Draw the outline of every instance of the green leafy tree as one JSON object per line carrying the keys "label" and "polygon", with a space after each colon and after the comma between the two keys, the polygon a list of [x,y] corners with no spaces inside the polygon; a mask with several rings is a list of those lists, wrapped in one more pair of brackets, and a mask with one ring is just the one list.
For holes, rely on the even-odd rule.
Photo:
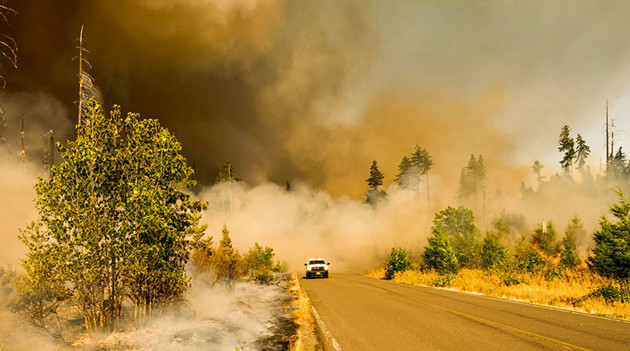
{"label": "green leafy tree", "polygon": [[558,141],[559,145],[558,150],[563,153],[563,157],[560,163],[563,170],[567,176],[572,177],[572,166],[574,162],[576,156],[575,145],[574,139],[570,137],[571,128],[566,124],[561,130]]}
{"label": "green leafy tree", "polygon": [[587,258],[587,263],[592,270],[600,275],[617,279],[627,285],[630,278],[630,203],[621,191],[618,191],[619,202],[610,206],[609,212],[613,215],[615,220],[613,223],[604,217],[600,220],[600,229],[593,234],[594,246],[592,249],[592,254]]}
{"label": "green leafy tree", "polygon": [[58,143],[57,147],[64,162],[58,167],[52,167],[50,179],[40,179],[36,185],[36,202],[39,218],[22,231],[20,237],[28,249],[24,263],[25,273],[22,277],[21,296],[23,301],[44,291],[52,292],[52,296],[69,296],[83,316],[88,329],[101,329],[115,326],[121,314],[123,299],[128,298],[136,305],[136,315],[152,311],[153,307],[176,300],[182,296],[188,284],[184,269],[189,253],[188,241],[200,235],[204,229],[199,223],[200,213],[205,207],[205,203],[194,201],[182,190],[193,187],[192,172],[181,153],[181,146],[174,137],[155,120],[139,120],[138,114],[129,114],[125,119],[121,118],[119,107],[115,106],[109,117],[105,117],[99,105],[92,99],[87,102],[83,124],[77,125],[77,139],[64,146]]}
{"label": "green leafy tree", "polygon": [[442,232],[447,236],[457,255],[457,259],[461,267],[468,267],[472,268],[478,266],[480,259],[480,243],[481,233],[474,223],[474,216],[472,210],[467,209],[462,206],[455,208],[449,207],[437,214],[433,222],[433,231]]}
{"label": "green leafy tree", "polygon": [[554,225],[552,221],[547,222],[543,222],[534,232],[532,238],[532,243],[539,249],[548,256],[551,256],[559,253],[560,249],[559,243],[556,241],[557,237],[557,232]]}
{"label": "green leafy tree", "polygon": [[383,183],[384,175],[380,171],[376,160],[374,160],[370,168],[370,177],[366,181],[368,185],[368,191],[366,195],[367,197],[366,203],[368,203],[374,206],[383,201],[387,194],[384,190],[380,189]]}
{"label": "green leafy tree", "polygon": [[392,248],[390,253],[388,259],[385,264],[385,279],[392,279],[396,273],[405,271],[411,266],[411,262],[408,253],[403,249],[399,247],[397,248]]}
{"label": "green leafy tree", "polygon": [[456,255],[446,234],[442,231],[440,227],[434,227],[432,230],[433,236],[428,239],[428,245],[424,248],[423,258],[427,266],[435,270],[440,274],[450,274],[448,273],[456,274],[459,270],[460,266]]}
{"label": "green leafy tree", "polygon": [[253,281],[265,284],[271,284],[275,279],[273,272],[274,268],[273,263],[274,252],[273,248],[261,246],[256,242],[253,248],[250,249],[244,258],[249,278]]}
{"label": "green leafy tree", "polygon": [[504,264],[509,259],[510,253],[507,247],[502,242],[503,237],[510,231],[507,225],[503,220],[499,219],[493,223],[494,229],[486,234],[486,237],[484,238],[481,250],[481,265],[483,269],[488,270],[496,269]]}

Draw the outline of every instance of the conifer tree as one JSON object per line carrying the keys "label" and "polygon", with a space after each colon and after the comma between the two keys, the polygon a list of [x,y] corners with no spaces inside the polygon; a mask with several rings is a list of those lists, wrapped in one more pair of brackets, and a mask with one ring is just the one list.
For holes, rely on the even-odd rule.
{"label": "conifer tree", "polygon": [[481,233],[474,223],[474,216],[472,211],[463,207],[454,208],[450,206],[436,214],[433,224],[434,231],[438,231],[445,234],[449,240],[456,254],[460,266],[472,268],[478,266],[480,258],[480,242]]}
{"label": "conifer tree", "polygon": [[532,239],[532,243],[538,247],[542,252],[549,256],[555,255],[559,252],[560,248],[559,244],[556,240],[557,236],[557,232],[554,225],[552,221],[544,222],[534,231]]}
{"label": "conifer tree", "polygon": [[576,140],[575,161],[577,164],[577,169],[582,170],[591,151],[589,147],[579,133]]}
{"label": "conifer tree", "polygon": [[535,160],[531,167],[533,171],[536,176],[537,181],[540,186],[541,181],[542,183],[543,178],[541,175],[541,171],[544,166],[537,160]]}
{"label": "conifer tree", "polygon": [[592,249],[592,254],[587,258],[587,263],[592,270],[600,275],[617,279],[627,286],[630,279],[630,203],[621,191],[618,191],[619,202],[610,206],[609,212],[613,215],[615,220],[613,223],[603,216],[600,222],[600,229],[593,234],[594,246]]}
{"label": "conifer tree", "polygon": [[370,168],[370,177],[366,181],[368,185],[368,189],[366,202],[374,206],[384,199],[387,194],[384,190],[380,189],[383,183],[384,175],[380,171],[376,160],[374,160]]}
{"label": "conifer tree", "polygon": [[575,145],[574,139],[570,137],[570,133],[571,129],[567,124],[561,130],[558,141],[559,145],[558,150],[563,153],[563,157],[560,163],[563,170],[568,177],[572,179],[572,167],[576,156]]}

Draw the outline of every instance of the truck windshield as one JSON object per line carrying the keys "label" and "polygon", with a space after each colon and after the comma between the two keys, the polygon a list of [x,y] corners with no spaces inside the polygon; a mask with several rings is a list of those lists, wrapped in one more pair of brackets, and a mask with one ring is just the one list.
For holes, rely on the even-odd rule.
{"label": "truck windshield", "polygon": [[324,260],[313,260],[309,261],[310,266],[311,265],[318,264],[326,264]]}

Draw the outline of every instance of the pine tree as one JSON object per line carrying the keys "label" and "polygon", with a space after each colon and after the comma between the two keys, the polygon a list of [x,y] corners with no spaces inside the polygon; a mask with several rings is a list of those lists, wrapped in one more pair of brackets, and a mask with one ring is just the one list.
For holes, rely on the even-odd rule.
{"label": "pine tree", "polygon": [[543,222],[535,231],[532,238],[532,243],[548,256],[556,255],[560,250],[559,244],[556,240],[557,236],[557,232],[554,226],[552,220],[547,223]]}
{"label": "pine tree", "polygon": [[630,203],[621,191],[618,191],[619,202],[610,206],[609,212],[613,215],[616,221],[612,222],[603,217],[600,222],[601,229],[593,234],[594,246],[592,249],[592,254],[587,258],[587,263],[592,270],[600,275],[617,279],[627,285],[630,279]]}
{"label": "pine tree", "polygon": [[574,149],[575,144],[574,139],[570,137],[570,133],[571,129],[567,124],[561,130],[558,141],[559,144],[558,151],[563,152],[563,157],[560,163],[563,170],[568,177],[572,179],[572,167],[576,155],[575,148]]}
{"label": "pine tree", "polygon": [[215,181],[216,183],[225,185],[220,187],[221,193],[221,203],[224,211],[228,209],[231,213],[232,207],[232,183],[239,182],[243,179],[234,172],[234,166],[230,160],[226,159],[219,172]]}
{"label": "pine tree", "polygon": [[426,264],[431,268],[435,270],[440,274],[456,274],[460,268],[457,257],[446,234],[438,227],[434,227],[432,231],[434,235],[428,239],[428,245],[424,248],[423,258]]}
{"label": "pine tree", "polygon": [[370,177],[366,181],[368,185],[368,189],[366,202],[374,206],[384,199],[387,193],[379,187],[383,184],[384,175],[380,171],[376,160],[374,160],[370,168]]}
{"label": "pine tree", "polygon": [[222,238],[216,251],[212,257],[217,276],[217,280],[226,280],[230,281],[240,277],[239,262],[240,257],[237,251],[233,248],[227,225],[224,225],[222,231]]}
{"label": "pine tree", "polygon": [[486,167],[482,155],[480,155],[476,158],[472,153],[467,164],[461,171],[459,184],[458,195],[459,200],[462,201],[467,199],[485,189]]}
{"label": "pine tree", "polygon": [[540,185],[543,179],[543,178],[541,175],[541,171],[544,166],[537,160],[535,160],[531,168],[536,176],[538,184]]}
{"label": "pine tree", "polygon": [[577,164],[577,169],[582,170],[591,151],[589,146],[586,143],[580,134],[578,134],[576,141],[575,160]]}
{"label": "pine tree", "polygon": [[400,163],[398,167],[399,171],[394,180],[398,184],[400,188],[405,189],[410,187],[410,183],[411,181],[408,176],[410,170],[412,166],[410,159],[406,156],[404,156]]}

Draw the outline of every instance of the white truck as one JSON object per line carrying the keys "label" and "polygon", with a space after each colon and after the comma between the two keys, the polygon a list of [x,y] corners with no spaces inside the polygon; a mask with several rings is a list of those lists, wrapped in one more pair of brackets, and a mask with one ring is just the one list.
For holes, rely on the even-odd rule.
{"label": "white truck", "polygon": [[328,272],[330,263],[321,258],[310,258],[308,262],[304,264],[306,267],[306,278],[317,277],[317,276],[325,278],[328,278]]}

